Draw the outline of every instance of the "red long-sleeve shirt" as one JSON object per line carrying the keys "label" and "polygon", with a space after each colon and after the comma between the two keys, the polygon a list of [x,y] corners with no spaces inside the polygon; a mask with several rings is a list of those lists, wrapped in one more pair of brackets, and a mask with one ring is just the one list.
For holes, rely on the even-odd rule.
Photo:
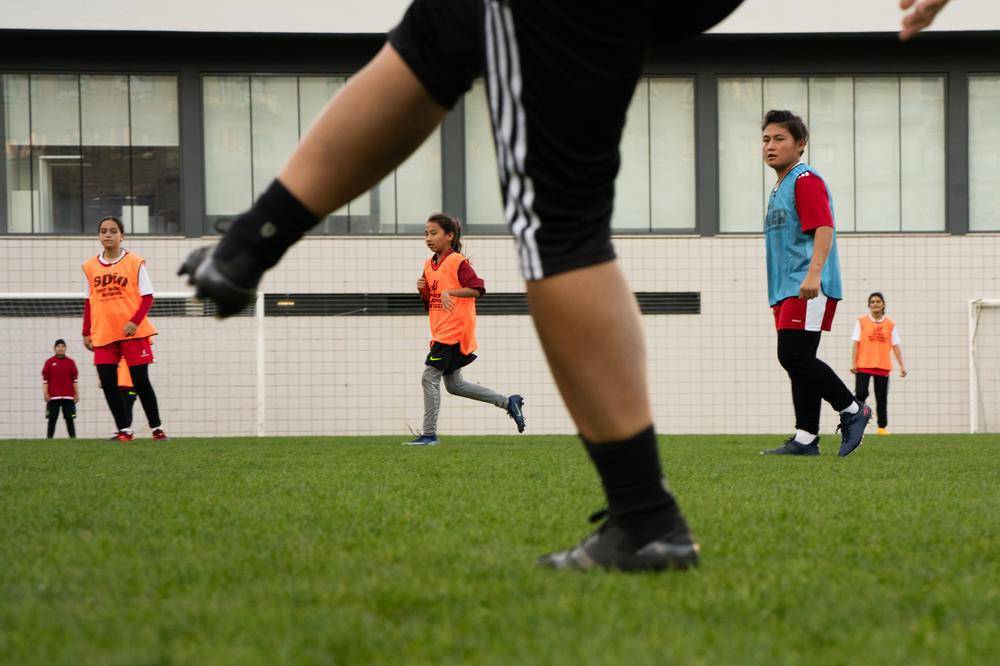
{"label": "red long-sleeve shirt", "polygon": [[66,356],[61,357],[53,356],[46,360],[42,370],[43,382],[48,385],[48,395],[50,400],[67,399],[72,400],[75,396],[74,384],[78,378],[77,366],[73,360]]}

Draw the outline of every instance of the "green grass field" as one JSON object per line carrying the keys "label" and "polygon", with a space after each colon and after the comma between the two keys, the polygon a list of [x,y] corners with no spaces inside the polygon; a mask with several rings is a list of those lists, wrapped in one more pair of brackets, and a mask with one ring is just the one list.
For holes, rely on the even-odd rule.
{"label": "green grass field", "polygon": [[817,459],[761,457],[757,451],[780,443],[780,436],[661,436],[667,475],[702,546],[702,566],[695,571],[654,574],[555,572],[534,567],[536,556],[574,544],[593,528],[585,518],[604,504],[595,473],[576,439],[568,436],[448,437],[436,448],[400,447],[401,437],[177,439],[163,444],[56,440],[0,441],[0,664],[192,664],[995,664],[1000,658],[1000,435],[894,435],[869,438],[851,459],[836,458],[835,436],[824,436],[825,454]]}

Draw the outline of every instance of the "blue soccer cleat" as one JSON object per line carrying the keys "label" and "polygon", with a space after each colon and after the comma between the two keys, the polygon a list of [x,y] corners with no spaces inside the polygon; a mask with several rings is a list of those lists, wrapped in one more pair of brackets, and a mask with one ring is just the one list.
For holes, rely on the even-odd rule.
{"label": "blue soccer cleat", "polygon": [[507,403],[506,410],[508,414],[515,422],[519,433],[523,432],[526,424],[523,412],[523,407],[524,401],[522,396],[516,394],[510,396]]}
{"label": "blue soccer cleat", "polygon": [[401,443],[405,446],[435,446],[440,445],[436,435],[421,435],[410,441]]}
{"label": "blue soccer cleat", "polygon": [[838,455],[843,458],[850,455],[861,445],[865,429],[872,416],[872,409],[865,404],[858,402],[859,410],[854,414],[841,413],[841,422],[837,428],[842,434],[842,442]]}
{"label": "blue soccer cleat", "polygon": [[772,449],[761,451],[760,454],[765,455],[788,455],[817,456],[821,454],[818,435],[810,444],[802,444],[795,441],[794,436],[792,436],[780,447]]}

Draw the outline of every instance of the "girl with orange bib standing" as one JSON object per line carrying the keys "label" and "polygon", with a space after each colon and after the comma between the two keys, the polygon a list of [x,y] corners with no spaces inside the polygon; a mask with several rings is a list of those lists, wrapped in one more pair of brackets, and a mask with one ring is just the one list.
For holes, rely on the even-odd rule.
{"label": "girl with orange bib standing", "polygon": [[154,293],[143,258],[122,248],[125,227],[118,218],[109,216],[99,221],[99,238],[104,251],[82,265],[86,276],[88,300],[84,303],[83,342],[86,348],[93,351],[102,389],[116,423],[117,431],[109,440],[130,441],[134,439],[130,419],[118,387],[117,375],[119,362],[124,358],[129,367],[135,389],[142,404],[155,440],[167,440],[161,422],[155,393],[149,381],[148,365],[154,361],[149,338],[157,332],[146,316],[153,304]]}
{"label": "girl with orange bib standing", "polygon": [[907,373],[902,360],[899,337],[894,321],[885,316],[885,297],[879,292],[873,292],[868,298],[869,315],[863,316],[856,322],[852,338],[853,342],[851,372],[856,375],[855,397],[862,403],[868,398],[870,380],[874,378],[874,389],[877,406],[878,435],[888,435],[887,424],[887,400],[889,377],[892,369],[891,352],[895,354],[899,366],[900,376],[905,377]]}
{"label": "girl with orange bib standing", "polygon": [[442,378],[449,393],[492,404],[506,411],[515,422],[519,433],[524,431],[523,398],[519,395],[505,396],[485,387],[465,382],[460,369],[474,360],[477,347],[475,335],[476,315],[475,299],[485,294],[485,284],[461,253],[461,221],[443,213],[430,216],[425,227],[425,243],[434,254],[425,263],[423,274],[417,281],[417,288],[428,309],[432,339],[422,380],[425,410],[422,435],[403,445],[422,446],[437,445],[437,421],[440,405],[440,385]]}

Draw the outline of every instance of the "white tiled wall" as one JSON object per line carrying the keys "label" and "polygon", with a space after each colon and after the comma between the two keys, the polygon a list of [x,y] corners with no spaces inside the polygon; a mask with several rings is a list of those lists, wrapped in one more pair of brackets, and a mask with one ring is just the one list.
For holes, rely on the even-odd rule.
{"label": "white tiled wall", "polygon": [[[651,388],[658,430],[665,433],[787,433],[794,425],[788,380],[775,358],[775,335],[766,297],[762,236],[738,237],[641,237],[617,239],[620,258],[635,291],[699,291],[702,299],[702,314],[645,316]],[[865,312],[868,292],[884,291],[889,315],[897,322],[909,377],[892,376],[890,426],[894,432],[963,432],[969,429],[967,310],[971,297],[1000,298],[997,263],[1000,235],[857,235],[839,237],[845,292],[832,332],[824,335],[819,354],[854,388],[849,371],[852,322]],[[425,317],[270,317],[265,324],[265,433],[279,435],[407,434],[421,427],[422,403],[420,380],[428,335]],[[258,421],[256,334],[254,319],[158,318],[154,350],[158,360],[150,373],[169,435],[254,435]],[[114,427],[96,380],[91,354],[83,350],[78,319],[0,319],[0,438],[44,436],[41,367],[57,337],[64,337],[81,370],[80,436],[107,436]],[[318,238],[299,243],[261,285],[268,292],[403,292],[413,289],[427,252],[420,238]],[[478,329],[479,359],[465,370],[465,378],[504,392],[525,394],[529,433],[571,433],[575,431],[556,392],[528,316],[480,316]],[[100,250],[95,239],[7,239],[0,240],[4,292],[81,292],[84,286],[79,264]],[[464,250],[492,293],[523,290],[510,238],[470,237]],[[514,433],[513,424],[500,409],[444,394],[439,424],[440,435]],[[145,257],[155,287],[159,293],[189,290],[175,272],[184,255],[203,241],[136,237],[125,246]],[[822,427],[831,433],[836,423],[834,412],[824,409]],[[149,435],[138,403],[135,420],[139,436]]]}

